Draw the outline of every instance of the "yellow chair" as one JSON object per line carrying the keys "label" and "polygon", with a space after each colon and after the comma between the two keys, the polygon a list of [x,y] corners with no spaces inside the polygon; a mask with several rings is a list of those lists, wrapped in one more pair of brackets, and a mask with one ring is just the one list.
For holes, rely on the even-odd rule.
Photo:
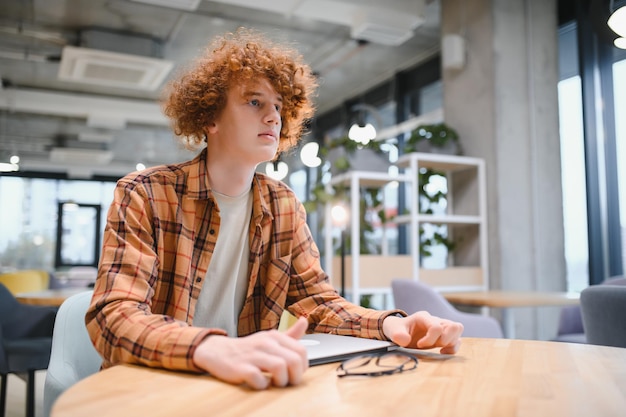
{"label": "yellow chair", "polygon": [[0,283],[4,284],[13,295],[20,293],[27,292],[41,291],[49,288],[49,283],[50,277],[49,273],[43,270],[37,270],[33,269],[31,270],[24,270],[11,272],[0,274]]}

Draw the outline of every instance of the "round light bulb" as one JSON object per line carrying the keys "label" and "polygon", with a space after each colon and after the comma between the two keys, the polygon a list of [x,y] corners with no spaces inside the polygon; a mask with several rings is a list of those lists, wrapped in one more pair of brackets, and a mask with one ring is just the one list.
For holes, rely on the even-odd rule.
{"label": "round light bulb", "polygon": [[331,209],[331,217],[335,226],[343,228],[347,225],[348,219],[348,211],[344,205],[340,204],[335,204]]}
{"label": "round light bulb", "polygon": [[300,152],[300,156],[301,160],[305,166],[310,167],[316,167],[321,165],[322,160],[318,156],[319,148],[319,144],[316,142],[307,142],[302,148]]}
{"label": "round light bulb", "polygon": [[279,161],[276,165],[276,170],[274,167],[274,162],[270,162],[266,163],[265,170],[267,175],[277,180],[283,180],[287,176],[288,172],[288,166],[284,161]]}
{"label": "round light bulb", "polygon": [[616,10],[609,18],[607,23],[610,28],[622,38],[626,37],[626,6],[622,6],[622,7]]}

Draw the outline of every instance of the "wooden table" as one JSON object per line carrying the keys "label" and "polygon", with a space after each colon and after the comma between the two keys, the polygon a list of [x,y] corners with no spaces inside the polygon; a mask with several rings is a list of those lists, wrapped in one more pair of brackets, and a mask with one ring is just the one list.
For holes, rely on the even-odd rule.
{"label": "wooden table", "polygon": [[91,290],[92,289],[84,287],[86,288],[68,288],[52,290],[47,290],[32,292],[20,293],[16,294],[16,299],[20,302],[26,304],[37,305],[52,306],[59,307],[66,299],[75,294]]}
{"label": "wooden table", "polygon": [[127,365],[120,365],[90,376],[72,387],[59,397],[52,410],[52,417],[119,416],[144,415],[152,417],[188,416],[253,417],[279,416],[307,417],[312,416],[378,417],[382,416],[407,417],[463,416],[524,417],[587,417],[622,416],[626,407],[626,349],[554,342],[501,339],[467,339],[463,341],[458,355],[435,355],[420,357],[417,369],[400,374],[380,377],[356,377],[338,378],[335,371],[337,363],[310,367],[300,386],[256,391],[218,381],[208,376],[165,371]]}
{"label": "wooden table", "polygon": [[473,306],[480,306],[505,308],[512,307],[545,306],[550,305],[554,306],[575,305],[579,303],[580,294],[572,292],[550,292],[518,291],[489,290],[491,291],[444,292],[442,294],[445,298],[452,303]]}
{"label": "wooden table", "polygon": [[442,294],[447,300],[453,304],[470,306],[475,307],[481,307],[502,308],[504,333],[507,337],[514,338],[514,318],[507,309],[514,307],[564,306],[569,305],[578,305],[580,294],[572,292],[552,292],[518,291],[491,290],[487,291],[447,292],[442,292]]}

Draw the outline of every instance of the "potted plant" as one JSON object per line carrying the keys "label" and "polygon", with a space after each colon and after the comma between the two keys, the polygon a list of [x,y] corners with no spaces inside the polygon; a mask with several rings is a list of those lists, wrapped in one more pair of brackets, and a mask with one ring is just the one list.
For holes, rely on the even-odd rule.
{"label": "potted plant", "polygon": [[[430,169],[425,169],[418,173],[419,212],[425,214],[434,214],[433,208],[439,206],[447,200],[447,192],[440,189],[431,190],[429,186],[433,178],[437,176],[444,176],[445,173]],[[449,254],[455,249],[456,245],[448,236],[446,226],[442,225],[432,225],[430,232],[427,234],[423,224],[419,226],[419,247],[420,259],[431,256],[433,247],[439,245],[443,245],[446,249]]]}
{"label": "potted plant", "polygon": [[411,132],[411,136],[405,141],[404,148],[404,153],[417,152],[429,152],[462,155],[462,149],[459,142],[459,136],[456,130],[447,125],[445,122],[434,124],[426,124],[418,126]]}
{"label": "potted plant", "polygon": [[[441,123],[419,125],[411,131],[411,136],[404,141],[403,153],[420,152],[462,155],[462,150],[457,131],[442,121]],[[431,169],[422,169],[418,174],[419,212],[426,214],[433,214],[433,208],[441,204],[447,199],[447,191],[440,190],[430,191],[431,179],[440,176],[445,177],[444,173]],[[432,256],[432,247],[439,245],[444,245],[448,253],[453,251],[456,245],[447,235],[446,225],[432,225],[432,229],[428,235],[423,225],[420,225],[420,258]]]}
{"label": "potted plant", "polygon": [[389,166],[388,158],[385,158],[380,142],[371,140],[364,144],[353,140],[346,136],[330,140],[325,145],[320,147],[319,157],[330,162],[331,166],[330,168],[333,175],[347,171],[351,169],[360,169],[372,171],[386,171]]}

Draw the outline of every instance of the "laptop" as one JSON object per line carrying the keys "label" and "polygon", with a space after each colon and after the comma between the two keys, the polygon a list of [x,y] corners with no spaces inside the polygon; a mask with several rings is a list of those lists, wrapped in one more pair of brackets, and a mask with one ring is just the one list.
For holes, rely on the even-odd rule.
{"label": "laptop", "polygon": [[383,341],[349,336],[345,336],[333,334],[326,334],[317,333],[313,334],[306,334],[299,341],[306,347],[310,366],[318,365],[333,362],[342,361],[354,356],[367,353],[383,353],[398,346],[389,341]]}

